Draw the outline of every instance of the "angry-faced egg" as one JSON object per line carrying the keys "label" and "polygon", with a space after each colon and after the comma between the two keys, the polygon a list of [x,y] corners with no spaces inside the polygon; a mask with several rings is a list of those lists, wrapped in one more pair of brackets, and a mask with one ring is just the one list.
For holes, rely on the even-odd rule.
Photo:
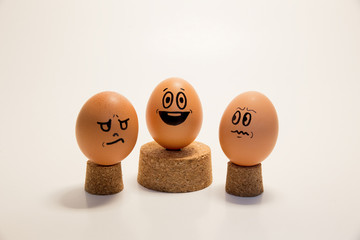
{"label": "angry-faced egg", "polygon": [[78,144],[82,152],[92,161],[100,165],[112,165],[117,163],[124,159],[132,150],[137,140],[138,132],[138,120],[136,112],[130,101],[120,94],[108,91],[99,93],[90,98],[83,106],[78,116],[76,124],[76,136]]}

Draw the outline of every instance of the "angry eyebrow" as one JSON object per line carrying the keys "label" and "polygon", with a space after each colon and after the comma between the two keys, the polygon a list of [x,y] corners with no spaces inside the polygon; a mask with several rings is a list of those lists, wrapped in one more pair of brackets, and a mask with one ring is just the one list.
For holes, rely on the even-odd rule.
{"label": "angry eyebrow", "polygon": [[165,91],[169,88],[166,88],[162,91]]}
{"label": "angry eyebrow", "polygon": [[237,107],[237,109],[241,110],[245,110],[245,106],[244,108]]}
{"label": "angry eyebrow", "polygon": [[251,109],[246,108],[247,111],[251,111],[255,113],[256,113],[256,111]]}
{"label": "angry eyebrow", "polygon": [[182,88],[181,88],[180,89],[184,91],[186,90]]}

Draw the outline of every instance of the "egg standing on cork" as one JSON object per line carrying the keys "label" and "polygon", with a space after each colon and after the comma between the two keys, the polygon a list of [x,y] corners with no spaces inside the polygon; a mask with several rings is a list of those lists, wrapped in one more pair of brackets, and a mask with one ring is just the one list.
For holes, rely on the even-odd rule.
{"label": "egg standing on cork", "polygon": [[90,193],[100,195],[114,194],[121,191],[123,187],[121,165],[121,161],[128,156],[136,144],[138,133],[138,120],[136,112],[130,101],[120,94],[115,92],[108,91],[96,94],[87,101],[81,109],[76,122],[76,137],[80,149],[88,159],[85,184],[85,190]]}
{"label": "egg standing on cork", "polygon": [[[203,116],[201,102],[193,86],[188,82],[180,78],[170,78],[161,82],[156,86],[151,95],[148,102],[146,112],[146,120],[148,129],[155,142],[151,142],[142,146],[140,152],[138,182],[145,187],[155,190],[167,192],[186,192],[199,190],[208,186],[212,182],[210,148],[204,144],[194,141],[198,134],[201,128]],[[194,171],[195,165],[200,163],[196,160],[202,156],[204,162],[201,167]],[[195,177],[201,169],[206,172],[202,177]]]}
{"label": "egg standing on cork", "polygon": [[222,116],[219,129],[219,138],[221,147],[225,154],[229,158],[226,185],[226,191],[233,195],[245,197],[251,197],[259,195],[263,192],[263,185],[261,169],[261,163],[272,151],[276,143],[278,132],[278,118],[275,108],[269,99],[264,95],[258,92],[250,91],[241,94],[234,98],[227,107]]}
{"label": "egg standing on cork", "polygon": [[165,148],[171,150],[178,150],[188,145],[194,141],[200,130],[202,123],[202,108],[200,100],[194,88],[185,80],[178,78],[170,78],[160,83],[154,90],[147,104],[146,117],[147,126],[150,133],[156,142]]}

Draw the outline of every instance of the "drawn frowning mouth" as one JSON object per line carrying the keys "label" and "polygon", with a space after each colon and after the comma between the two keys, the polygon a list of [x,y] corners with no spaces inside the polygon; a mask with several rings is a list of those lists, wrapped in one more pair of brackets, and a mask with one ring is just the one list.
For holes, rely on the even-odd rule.
{"label": "drawn frowning mouth", "polygon": [[[106,143],[106,145],[111,145],[116,143],[120,141],[123,143],[124,143],[124,139],[122,138],[120,138],[116,140],[111,142]],[[105,142],[103,142],[102,146],[104,147]]]}
{"label": "drawn frowning mouth", "polygon": [[250,138],[253,138],[253,132],[251,132],[251,137],[250,134],[247,132],[235,130],[233,130],[230,132],[235,133],[238,135],[237,138],[242,138],[242,136],[250,136]]}
{"label": "drawn frowning mouth", "polygon": [[180,124],[184,122],[187,118],[190,112],[191,111],[183,111],[185,112],[175,111],[172,112],[168,111],[158,111],[160,116],[160,117],[164,123],[175,126]]}

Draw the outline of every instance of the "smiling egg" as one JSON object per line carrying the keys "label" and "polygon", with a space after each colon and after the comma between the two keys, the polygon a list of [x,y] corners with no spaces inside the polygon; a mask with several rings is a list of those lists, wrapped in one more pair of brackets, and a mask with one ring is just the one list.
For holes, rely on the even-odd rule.
{"label": "smiling egg", "polygon": [[222,116],[219,129],[219,138],[222,150],[232,163],[242,166],[253,166],[263,161],[272,151],[276,143],[278,132],[278,118],[275,108],[269,99],[264,95],[258,92],[252,91],[240,94],[230,102]]}
{"label": "smiling egg", "polygon": [[146,116],[147,125],[150,133],[156,142],[167,149],[175,150],[183,148],[193,142],[199,133],[202,123],[202,108],[200,100],[194,88],[186,81],[180,78],[170,78],[163,81],[155,87],[151,95],[147,105]]}
{"label": "smiling egg", "polygon": [[136,112],[131,103],[123,96],[115,92],[106,91],[96,94],[87,101],[81,109],[76,122],[76,136],[78,144],[82,152],[93,162],[100,165],[112,165],[117,163],[124,159],[132,150],[137,140],[138,132],[138,120]]}

